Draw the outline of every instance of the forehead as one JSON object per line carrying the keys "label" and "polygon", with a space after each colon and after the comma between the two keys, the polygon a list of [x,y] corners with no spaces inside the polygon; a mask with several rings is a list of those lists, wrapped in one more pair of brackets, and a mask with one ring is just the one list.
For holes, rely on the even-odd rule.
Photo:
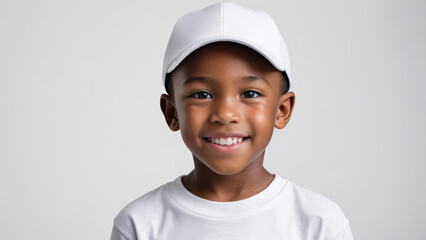
{"label": "forehead", "polygon": [[263,78],[276,78],[270,76],[278,76],[280,79],[281,74],[278,70],[274,68],[272,64],[257,52],[250,48],[236,43],[226,42],[215,43],[209,44],[198,49],[189,55],[173,72],[173,80],[175,87],[181,86],[185,80],[191,77],[205,77],[213,79],[226,79],[230,80],[236,78],[240,78],[250,76],[259,76]]}

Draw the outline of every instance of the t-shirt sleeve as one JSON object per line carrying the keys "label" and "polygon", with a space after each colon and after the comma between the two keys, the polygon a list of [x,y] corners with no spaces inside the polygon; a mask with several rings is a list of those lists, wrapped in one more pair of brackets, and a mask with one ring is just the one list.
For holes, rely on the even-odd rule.
{"label": "t-shirt sleeve", "polygon": [[348,223],[337,235],[330,239],[331,240],[353,240],[353,236],[349,225]]}
{"label": "t-shirt sleeve", "polygon": [[112,231],[110,240],[131,240],[127,238],[118,230],[118,229],[114,224]]}

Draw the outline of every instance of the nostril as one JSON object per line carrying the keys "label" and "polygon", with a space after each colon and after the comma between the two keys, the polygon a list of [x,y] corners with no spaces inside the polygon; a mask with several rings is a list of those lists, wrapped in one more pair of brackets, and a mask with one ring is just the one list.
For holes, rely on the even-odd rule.
{"label": "nostril", "polygon": [[221,115],[215,114],[211,116],[210,121],[215,124],[225,125],[230,124],[235,124],[240,122],[240,118],[237,114],[227,115]]}

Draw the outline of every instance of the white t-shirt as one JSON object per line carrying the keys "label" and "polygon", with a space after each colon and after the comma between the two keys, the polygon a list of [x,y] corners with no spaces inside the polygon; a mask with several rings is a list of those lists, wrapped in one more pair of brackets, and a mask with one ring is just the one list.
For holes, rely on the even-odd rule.
{"label": "white t-shirt", "polygon": [[229,202],[217,202],[204,199],[193,194],[184,187],[181,180],[182,176],[146,194],[127,205],[114,220],[114,226],[112,231],[111,240],[248,240],[352,240],[352,234],[346,217],[335,203],[323,196],[298,186],[294,183],[281,177],[277,174],[269,186],[259,193],[251,197],[242,200]]}

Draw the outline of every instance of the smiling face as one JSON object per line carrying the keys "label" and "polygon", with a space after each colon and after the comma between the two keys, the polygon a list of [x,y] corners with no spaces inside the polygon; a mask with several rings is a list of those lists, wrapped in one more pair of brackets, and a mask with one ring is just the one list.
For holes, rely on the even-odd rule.
{"label": "smiling face", "polygon": [[180,129],[182,137],[186,145],[193,155],[195,161],[204,165],[216,174],[225,175],[231,175],[257,167],[262,167],[264,151],[271,138],[274,127],[283,128],[289,121],[294,104],[294,94],[290,92],[282,95],[280,90],[283,84],[281,73],[274,68],[269,62],[256,52],[244,46],[233,43],[214,43],[198,49],[185,59],[172,73],[174,91],[173,96],[163,94],[161,100],[162,109],[170,128],[175,131]]}

